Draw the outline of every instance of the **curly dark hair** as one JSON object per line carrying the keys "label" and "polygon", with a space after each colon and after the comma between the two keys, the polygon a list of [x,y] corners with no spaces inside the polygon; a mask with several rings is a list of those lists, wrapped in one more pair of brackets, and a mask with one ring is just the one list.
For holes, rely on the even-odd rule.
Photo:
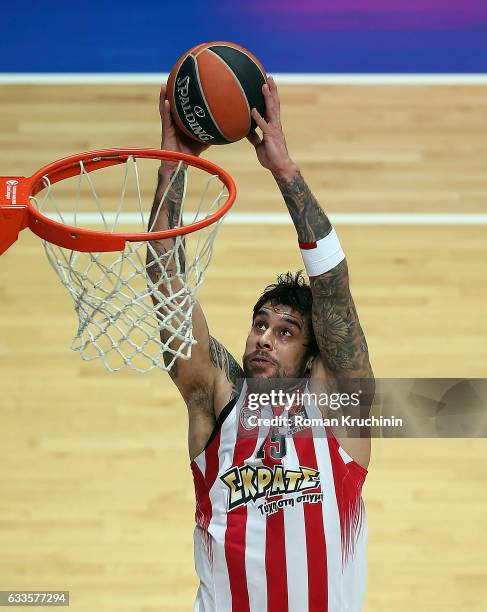
{"label": "curly dark hair", "polygon": [[294,274],[289,271],[278,276],[277,282],[267,286],[253,308],[253,321],[258,312],[264,304],[269,303],[274,307],[281,305],[290,307],[298,312],[306,318],[308,324],[309,340],[307,345],[308,351],[308,355],[317,354],[319,350],[313,330],[311,317],[312,307],[312,294],[311,289],[306,280],[303,270],[300,270]]}

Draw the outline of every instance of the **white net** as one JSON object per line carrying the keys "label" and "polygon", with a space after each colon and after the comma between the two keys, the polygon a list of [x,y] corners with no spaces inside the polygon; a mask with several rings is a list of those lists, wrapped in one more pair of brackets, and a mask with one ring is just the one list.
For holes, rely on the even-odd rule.
{"label": "white net", "polygon": [[[177,358],[189,359],[195,341],[192,331],[192,314],[198,288],[201,284],[212,255],[213,245],[221,219],[189,235],[155,241],[126,242],[123,252],[77,252],[43,241],[49,261],[73,299],[79,325],[71,345],[86,360],[101,359],[107,370],[116,371],[127,367],[143,373],[157,367],[169,371]],[[153,232],[201,220],[218,210],[228,195],[226,188],[218,177],[180,163],[162,192],[154,198],[155,176],[152,165],[130,156],[124,164],[88,174],[80,161],[79,175],[52,185],[47,175],[43,179],[45,189],[30,199],[40,213],[56,221],[80,228],[109,232]],[[95,189],[95,178],[102,186]],[[190,205],[191,212],[183,210]],[[191,180],[195,188],[189,188]]]}

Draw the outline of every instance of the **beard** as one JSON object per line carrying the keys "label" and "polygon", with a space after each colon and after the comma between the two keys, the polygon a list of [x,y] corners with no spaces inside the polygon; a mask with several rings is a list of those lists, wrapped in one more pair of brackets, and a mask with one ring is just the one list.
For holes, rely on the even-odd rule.
{"label": "beard", "polygon": [[[292,389],[300,385],[299,379],[306,378],[306,359],[302,359],[296,368],[288,369],[284,368],[278,361],[274,360],[267,367],[254,366],[250,361],[256,356],[255,352],[243,356],[243,368],[249,390],[259,393],[268,393],[272,391],[281,389],[284,391]],[[266,359],[271,359],[266,355]]]}

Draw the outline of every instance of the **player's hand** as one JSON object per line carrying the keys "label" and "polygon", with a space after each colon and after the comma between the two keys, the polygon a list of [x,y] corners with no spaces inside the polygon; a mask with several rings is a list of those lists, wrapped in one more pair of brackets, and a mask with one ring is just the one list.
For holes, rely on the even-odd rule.
{"label": "player's hand", "polygon": [[269,76],[267,84],[263,85],[262,90],[265,101],[265,118],[261,116],[257,109],[253,108],[251,112],[253,118],[262,132],[262,138],[254,131],[249,134],[247,138],[255,147],[258,159],[262,166],[270,171],[276,176],[288,177],[291,178],[297,170],[296,166],[289,155],[280,119],[280,101],[277,86],[272,76]]}
{"label": "player's hand", "polygon": [[161,148],[167,150],[190,154],[198,156],[211,145],[200,143],[186,136],[176,125],[171,114],[169,102],[166,97],[167,86],[164,83],[161,88],[159,104],[159,109],[162,125],[162,129]]}

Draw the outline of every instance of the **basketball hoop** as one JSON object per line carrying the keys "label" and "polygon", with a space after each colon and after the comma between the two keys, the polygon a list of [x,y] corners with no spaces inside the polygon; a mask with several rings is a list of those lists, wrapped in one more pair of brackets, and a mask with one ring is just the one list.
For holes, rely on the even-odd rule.
{"label": "basketball hoop", "polygon": [[[108,370],[115,371],[127,367],[143,373],[157,367],[169,371],[177,358],[189,359],[195,340],[192,333],[192,314],[197,292],[211,258],[213,245],[221,222],[236,198],[236,187],[230,175],[213,163],[191,155],[155,149],[108,149],[73,155],[44,166],[30,177],[0,177],[0,255],[16,241],[21,230],[27,227],[42,239],[49,261],[73,299],[80,324],[71,346],[86,360],[100,358]],[[153,202],[155,174],[151,173],[147,188],[143,185],[144,167],[151,162],[172,161],[174,168],[171,179],[158,203],[154,202],[155,214],[149,225],[149,212]],[[153,230],[159,212],[163,210],[176,179],[181,183],[181,203],[175,225],[160,231]],[[189,175],[196,171],[197,196],[191,191]],[[95,176],[102,186],[95,188],[93,171],[104,170]],[[122,187],[114,187],[121,177]],[[194,208],[186,211],[188,201]]]}

